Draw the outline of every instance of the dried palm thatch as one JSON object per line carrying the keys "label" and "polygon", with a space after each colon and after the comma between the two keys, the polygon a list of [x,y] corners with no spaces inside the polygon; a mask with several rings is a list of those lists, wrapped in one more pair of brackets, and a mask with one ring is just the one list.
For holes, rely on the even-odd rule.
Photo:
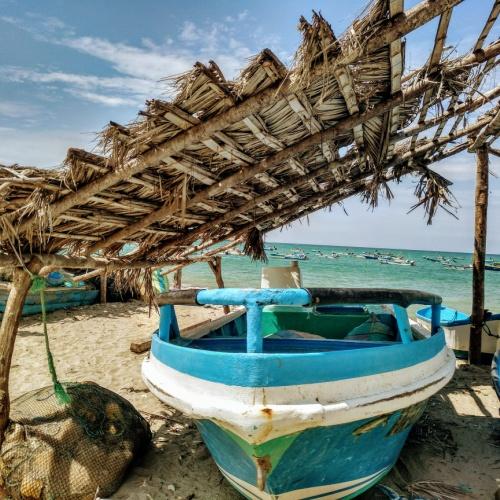
{"label": "dried palm thatch", "polygon": [[[388,182],[409,174],[421,176],[415,193],[419,202],[412,208],[423,207],[431,220],[439,207],[452,211],[453,201],[447,181],[428,168],[430,164],[467,148],[467,137],[481,133],[487,138],[495,136],[494,113],[485,112],[495,104],[500,87],[477,93],[484,76],[495,69],[495,59],[500,51],[499,41],[484,47],[484,42],[496,19],[488,19],[471,53],[452,59],[442,53],[451,10],[460,0],[424,0],[404,14],[401,1],[377,0],[339,37],[320,13],[313,13],[311,21],[301,18],[298,26],[303,37],[290,70],[267,48],[251,59],[235,80],[227,79],[215,62],[196,63],[191,70],[167,81],[175,93],[171,103],[162,99],[150,99],[135,121],[125,126],[111,121],[101,133],[94,153],[70,148],[61,170],[45,170],[15,166],[0,168],[0,251],[3,255],[52,254],[62,251],[76,258],[99,252],[107,259],[135,269],[122,273],[119,282],[150,283],[149,272],[138,270],[181,261],[223,240],[246,241],[245,251],[256,258],[264,258],[262,234],[357,194],[376,207],[380,192],[392,197]],[[427,65],[416,71],[404,74],[404,35],[435,18],[441,16],[435,44]],[[471,111],[479,116],[476,121],[444,133],[450,120],[462,122]],[[431,139],[422,138],[421,134],[434,127],[442,130]],[[133,252],[123,255],[127,243],[134,243]]]}

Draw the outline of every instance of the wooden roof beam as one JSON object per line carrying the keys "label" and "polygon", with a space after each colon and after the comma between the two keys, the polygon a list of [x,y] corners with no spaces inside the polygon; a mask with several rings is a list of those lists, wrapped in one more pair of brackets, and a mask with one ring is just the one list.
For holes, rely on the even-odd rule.
{"label": "wooden roof beam", "polygon": [[480,50],[483,46],[484,42],[494,25],[500,13],[500,0],[495,0],[488,18],[475,44],[473,48],[473,52]]}
{"label": "wooden roof beam", "polygon": [[[403,44],[400,38],[391,43],[389,47],[390,53],[391,75],[391,95],[401,91],[401,79],[403,71]],[[381,152],[381,157],[391,159],[393,155],[394,145],[389,139],[394,134],[398,132],[400,121],[400,107],[397,106],[391,110],[389,120],[387,134],[384,140],[384,145]],[[404,0],[391,0],[389,4],[389,10],[391,18],[395,17],[402,14],[404,10]]]}
{"label": "wooden roof beam", "polygon": [[[495,0],[492,9],[484,26],[473,48],[473,52],[478,52],[483,49],[484,42],[494,25],[498,17],[500,10],[500,0]],[[495,65],[495,59],[490,59],[477,77],[468,96],[472,97],[479,87],[484,77]],[[440,136],[446,124],[447,123],[442,123],[435,132],[435,138]],[[463,117],[459,115],[452,126],[450,131],[454,131],[458,126],[462,118]],[[458,99],[458,95],[456,95],[451,98],[449,108],[454,106]]]}
{"label": "wooden roof beam", "polygon": [[[189,233],[190,240],[195,241],[212,227],[225,224],[236,217],[244,213],[253,213],[256,207],[275,199],[289,190],[297,188],[310,182],[332,171],[334,167],[344,163],[352,162],[355,158],[354,154],[351,152],[342,159],[333,163],[329,163],[306,174],[299,172],[298,176],[288,182],[286,186],[279,186],[253,199],[209,222],[194,229]],[[165,242],[165,246],[174,246],[186,238],[181,238],[175,238]]]}
{"label": "wooden roof beam", "polygon": [[[427,66],[426,73],[429,74],[433,72],[440,62],[449,25],[451,19],[452,9],[449,9],[442,14],[439,21],[434,44]],[[434,89],[430,89],[424,93],[418,123],[424,123],[431,101],[431,99],[434,93]],[[414,147],[419,134],[413,136],[411,142],[411,148]]]}
{"label": "wooden roof beam", "polygon": [[[228,187],[232,188],[250,179],[256,175],[268,171],[273,167],[281,164],[300,153],[310,149],[313,145],[322,143],[326,140],[332,140],[350,130],[355,126],[386,112],[405,101],[417,97],[437,83],[427,80],[421,80],[402,92],[384,101],[361,113],[344,118],[331,127],[325,130],[312,135],[272,155],[253,165],[240,170],[219,181],[215,184],[200,191],[187,201],[187,207],[223,193]],[[120,239],[129,231],[131,235],[138,230],[166,217],[177,210],[173,207],[167,206],[152,212],[128,228],[125,228],[90,248],[88,252],[94,252],[107,246]],[[476,62],[480,56],[481,60],[494,57],[500,52],[500,42],[494,42],[479,56],[475,54],[470,54],[459,59],[454,66],[454,71],[458,72]],[[451,71],[447,76],[452,76]]]}
{"label": "wooden roof beam", "polygon": [[495,115],[483,130],[480,131],[475,138],[475,139],[469,150],[471,152],[475,151],[483,146],[489,138],[493,137],[497,137],[500,132],[500,106],[497,105],[497,111]]}
{"label": "wooden roof beam", "polygon": [[395,143],[406,138],[414,136],[424,131],[437,125],[444,124],[451,118],[457,115],[461,115],[465,113],[474,111],[494,100],[500,96],[500,84],[493,89],[483,94],[476,99],[463,103],[460,105],[453,108],[449,108],[440,115],[433,118],[429,119],[424,122],[403,130],[392,138]]}
{"label": "wooden roof beam", "polygon": [[[319,209],[337,202],[341,201],[347,197],[351,196],[356,193],[348,189],[344,189],[337,198],[331,197],[327,197],[327,203],[318,206],[317,201],[318,199],[325,198],[325,195],[319,196],[313,200],[313,207],[309,209],[305,209],[297,213],[297,207],[287,207],[267,218],[264,217],[236,230],[232,233],[226,234],[217,240],[217,238],[199,245],[195,249],[191,248],[184,251],[182,255],[186,256],[197,251],[199,251],[214,245],[223,240],[234,237],[239,238],[243,237],[250,229],[256,225],[261,226],[269,220],[274,218],[280,220],[287,215],[293,216],[285,222],[287,224],[306,215]],[[361,172],[362,177],[361,182],[367,177],[373,174],[372,173],[365,171]],[[267,232],[280,226],[280,223],[264,230]],[[442,158],[438,158],[437,161]]]}
{"label": "wooden roof beam", "polygon": [[[286,96],[289,106],[300,119],[307,130],[312,134],[320,132],[324,128],[320,120],[316,117],[313,109],[304,93],[298,90],[297,92]],[[323,155],[327,161],[334,161],[337,155],[337,151],[326,141],[319,144]]]}
{"label": "wooden roof beam", "polygon": [[[288,214],[293,217],[286,224],[318,209],[314,208],[308,211],[304,211],[297,213],[297,205],[292,206],[288,206],[268,216],[264,216],[241,228],[238,228],[231,232],[225,234],[219,238],[203,244],[196,247],[196,250],[190,249],[185,250],[181,255],[186,258],[191,252],[202,250],[219,242],[229,238],[241,238],[255,225],[262,225],[268,221],[274,219],[280,219]],[[385,166],[384,171],[388,171],[396,165],[404,164],[414,157],[409,152]],[[327,206],[342,200],[354,194],[351,190],[341,192],[337,197],[328,197],[327,202],[322,206]],[[362,182],[374,172],[361,171],[358,178],[351,180],[352,185],[356,186],[356,182]],[[467,135],[472,129],[476,129],[481,126],[481,122],[478,122],[458,132],[460,137]],[[428,141],[427,145],[417,148],[419,154],[422,155],[435,146],[434,141]],[[317,194],[307,200],[306,205],[309,201],[314,204],[322,198],[325,198],[325,194]],[[444,152],[437,157],[432,161],[439,161],[451,155]],[[451,154],[456,154],[463,149],[457,148],[453,148],[455,151]],[[264,231],[267,232],[283,224],[279,224]],[[452,141],[457,137],[453,136],[448,138],[447,143]],[[441,143],[445,143],[445,139],[441,139]]]}

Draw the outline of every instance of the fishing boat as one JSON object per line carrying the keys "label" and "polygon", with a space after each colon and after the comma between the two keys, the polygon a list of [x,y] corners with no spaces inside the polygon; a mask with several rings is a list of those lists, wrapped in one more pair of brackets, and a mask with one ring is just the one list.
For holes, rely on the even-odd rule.
{"label": "fishing boat", "polygon": [[[90,283],[83,283],[70,286],[48,286],[44,291],[46,312],[94,304],[98,300],[99,291]],[[23,316],[38,314],[42,312],[39,292],[29,292],[26,297],[22,312]],[[4,282],[0,282],[0,315],[4,312],[10,289],[10,283]]]}
{"label": "fishing boat", "polygon": [[[471,316],[465,313],[445,306],[441,306],[441,324],[448,346],[454,350],[457,357],[463,358],[467,358],[469,349],[469,340],[471,324]],[[485,324],[483,328],[481,344],[483,353],[490,355],[494,353],[496,349],[496,343],[500,330],[500,314],[496,314],[486,311]],[[429,332],[431,328],[432,314],[431,308],[427,307],[416,311],[416,322]]]}
{"label": "fishing boat", "polygon": [[457,265],[447,264],[443,264],[444,267],[451,270],[464,271],[468,270],[472,270],[473,265]]}
{"label": "fishing boat", "polygon": [[422,257],[426,260],[433,262],[440,262],[440,259],[432,257],[426,256]]}
{"label": "fishing boat", "polygon": [[[160,311],[159,329],[153,335],[150,356],[143,362],[142,375],[149,389],[161,400],[193,418],[210,452],[225,478],[247,499],[352,498],[369,488],[387,474],[395,463],[411,428],[423,412],[427,399],[441,389],[453,375],[455,364],[454,354],[446,345],[443,330],[439,327],[441,298],[436,295],[414,291],[375,289],[227,289],[174,291],[159,295]],[[181,337],[172,304],[245,306],[229,314],[225,324],[212,329],[208,326],[194,338]],[[427,338],[410,327],[406,308],[413,303],[431,305],[433,332]]]}
{"label": "fishing boat", "polygon": [[297,253],[292,253],[284,255],[284,257],[282,258],[289,260],[296,260],[301,261],[308,260],[307,254],[299,252]]}
{"label": "fishing boat", "polygon": [[395,265],[406,266],[415,266],[415,261],[410,260],[408,259],[393,257],[389,258],[380,258],[379,261],[383,264]]}
{"label": "fishing boat", "polygon": [[494,262],[490,264],[485,264],[485,270],[494,271],[500,271],[500,262]]}

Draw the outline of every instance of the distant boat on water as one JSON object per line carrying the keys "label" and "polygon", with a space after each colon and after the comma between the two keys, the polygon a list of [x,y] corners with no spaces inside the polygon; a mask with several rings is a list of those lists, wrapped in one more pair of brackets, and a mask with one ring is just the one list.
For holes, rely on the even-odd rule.
{"label": "distant boat on water", "polygon": [[304,253],[290,253],[292,254],[288,254],[283,257],[284,259],[293,260],[297,260],[301,261],[308,260],[308,258],[306,254]]}
{"label": "distant boat on water", "polygon": [[467,270],[471,270],[473,266],[471,265],[456,265],[444,263],[443,266],[448,269],[452,270],[463,271]]}
{"label": "distant boat on water", "polygon": [[494,262],[490,264],[485,264],[485,270],[494,271],[500,271],[500,262]]}
{"label": "distant boat on water", "polygon": [[426,256],[422,257],[426,260],[433,262],[440,262],[440,259],[432,257]]}
{"label": "distant boat on water", "polygon": [[407,259],[401,258],[382,258],[378,260],[383,264],[395,265],[406,266],[415,266],[415,261]]}
{"label": "distant boat on water", "polygon": [[379,258],[379,256],[373,253],[365,253],[361,254],[362,257],[369,260],[378,260]]}

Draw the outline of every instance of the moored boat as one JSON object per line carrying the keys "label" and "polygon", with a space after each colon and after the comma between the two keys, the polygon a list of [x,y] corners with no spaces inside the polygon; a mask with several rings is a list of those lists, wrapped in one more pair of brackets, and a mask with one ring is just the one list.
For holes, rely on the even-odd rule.
{"label": "moored boat", "polygon": [[292,253],[284,255],[283,259],[292,260],[303,261],[308,259],[307,255],[304,253],[299,253]]}
{"label": "moored boat", "polygon": [[494,271],[500,271],[500,262],[494,262],[485,264],[485,270]]}
{"label": "moored boat", "polygon": [[[159,296],[159,303],[244,305],[247,313],[237,312],[225,324],[193,340],[180,337],[173,306],[164,304],[160,309],[160,328],[153,336],[150,357],[143,362],[143,377],[150,390],[163,401],[194,418],[205,442],[220,470],[230,483],[246,497],[260,499],[349,498],[356,496],[380,480],[393,466],[412,426],[422,413],[427,399],[447,383],[454,371],[455,359],[451,350],[446,347],[443,331],[439,328],[440,298],[435,295],[412,291],[369,289],[229,289],[171,292]],[[432,305],[434,314],[432,335],[424,337],[410,327],[406,307],[414,303]]]}
{"label": "moored boat", "polygon": [[[98,300],[99,291],[90,283],[84,284],[75,284],[70,287],[64,286],[49,286],[44,290],[45,298],[45,306],[46,312],[94,304]],[[29,292],[26,297],[22,312],[23,316],[38,314],[42,311],[39,292]],[[10,289],[10,283],[0,282],[0,314],[3,314]]]}
{"label": "moored boat", "polygon": [[[469,347],[469,340],[471,324],[471,316],[465,313],[445,306],[441,306],[441,326],[444,332],[447,344],[454,350],[457,357],[463,358],[467,358]],[[500,330],[500,314],[493,314],[487,311],[485,319],[485,324],[483,328],[481,344],[483,353],[490,355],[494,353],[496,349],[496,343]],[[431,308],[427,307],[416,311],[417,323],[430,332],[432,313]]]}

